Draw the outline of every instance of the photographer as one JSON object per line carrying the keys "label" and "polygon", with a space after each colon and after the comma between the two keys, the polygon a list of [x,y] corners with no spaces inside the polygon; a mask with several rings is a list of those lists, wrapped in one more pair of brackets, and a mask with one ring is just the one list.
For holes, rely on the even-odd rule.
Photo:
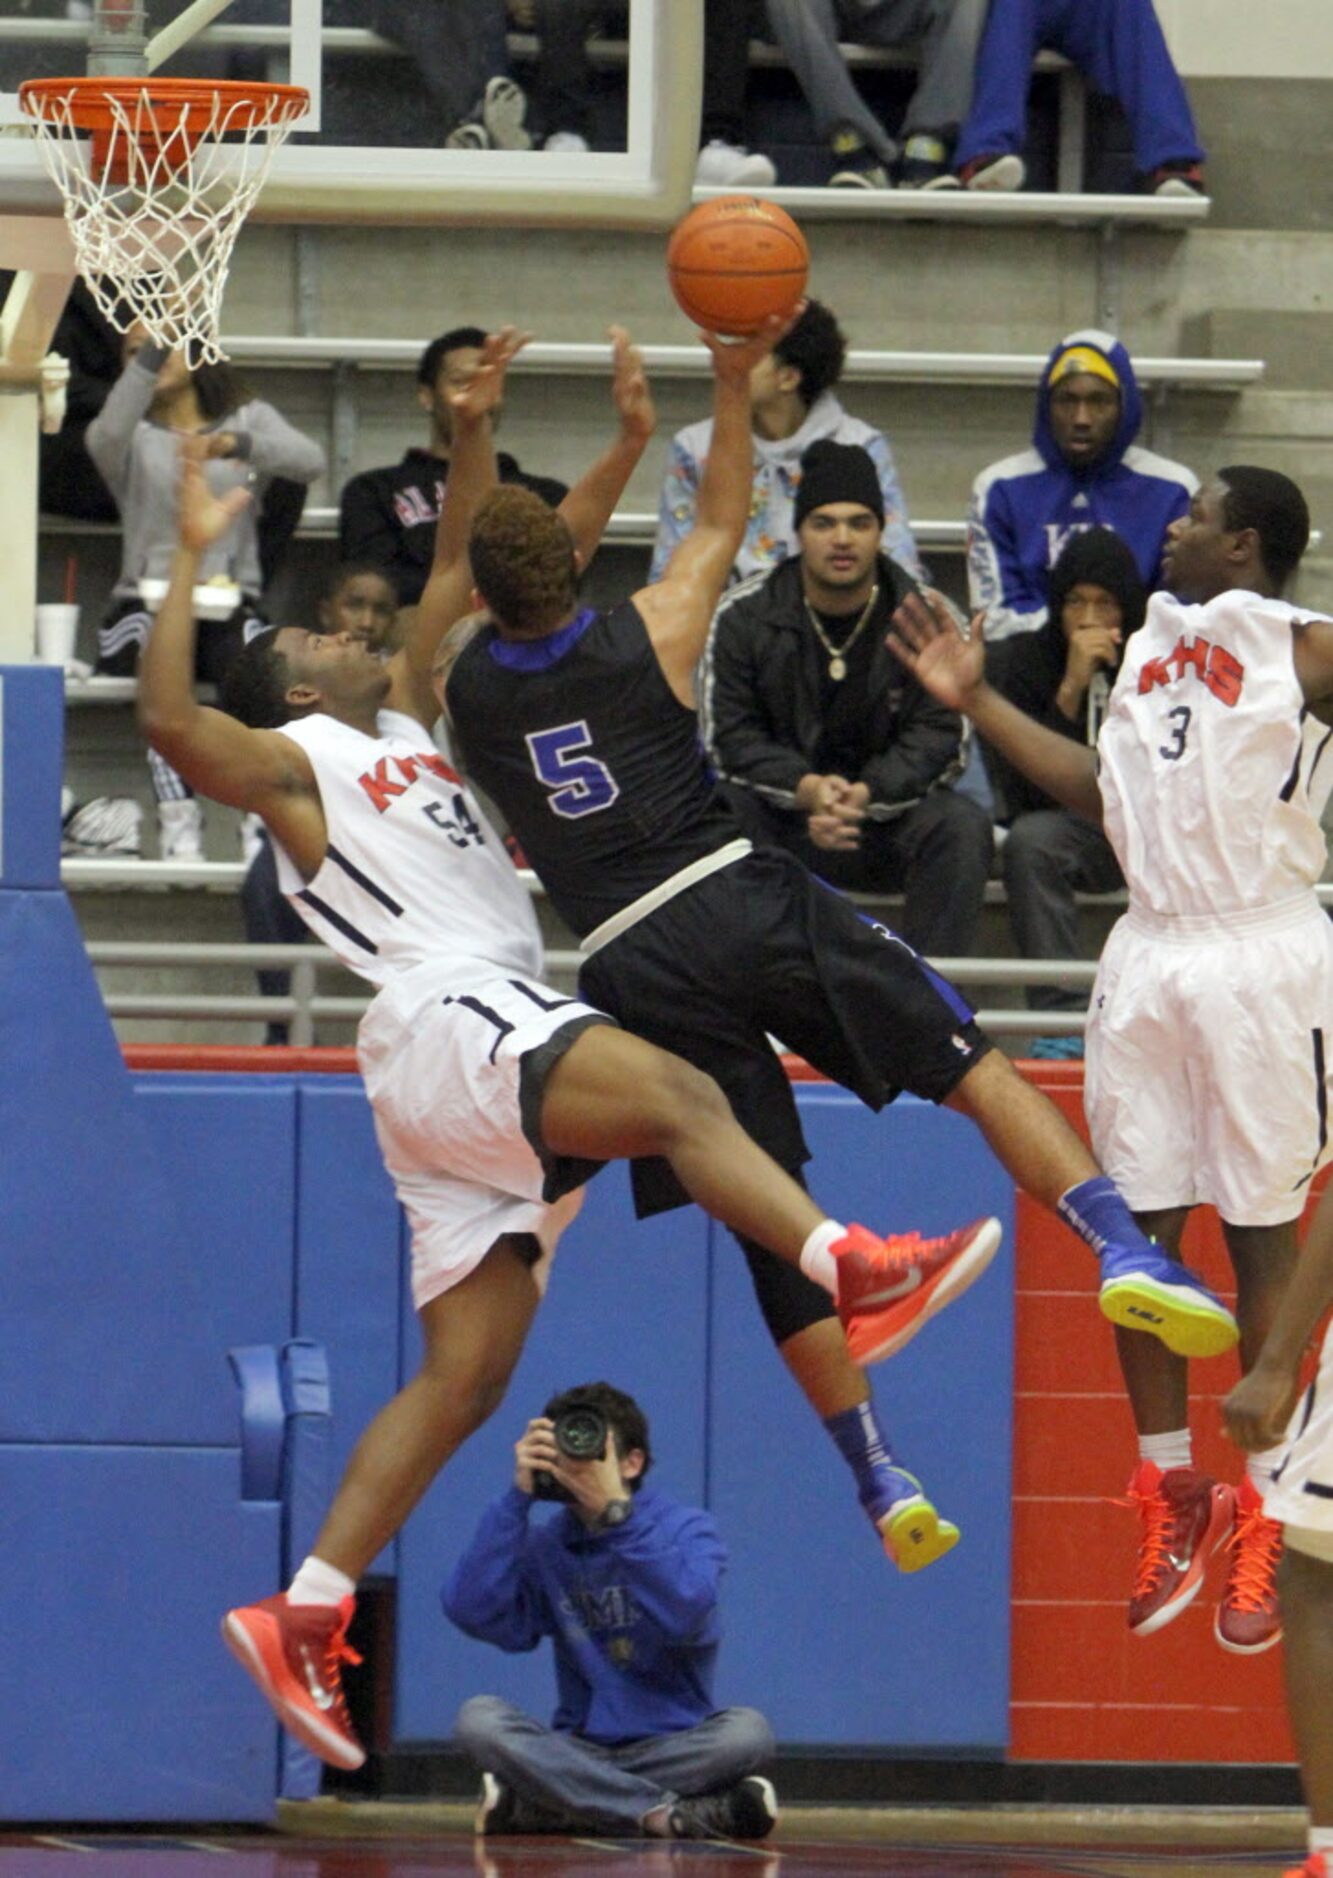
{"label": "photographer", "polygon": [[[768,1722],[753,1708],[714,1709],[711,1685],[719,1640],[718,1595],[726,1554],[711,1516],[642,1485],[651,1461],[647,1420],[634,1399],[602,1381],[567,1391],[550,1401],[517,1442],[514,1486],[488,1510],[441,1596],[446,1615],[466,1633],[510,1652],[531,1651],[547,1635],[554,1646],[559,1700],[550,1728],[496,1697],[477,1696],[462,1705],[454,1734],[485,1773],[476,1829],[482,1833],[611,1831],[660,1838],[765,1837],[777,1818],[773,1787],[752,1774],[775,1750]],[[529,1517],[537,1497],[565,1502],[554,1518],[538,1524]]]}

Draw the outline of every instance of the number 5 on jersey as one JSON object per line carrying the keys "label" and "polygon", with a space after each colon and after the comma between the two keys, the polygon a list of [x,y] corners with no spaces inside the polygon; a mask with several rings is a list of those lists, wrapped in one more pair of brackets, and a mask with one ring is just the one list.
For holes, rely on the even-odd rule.
{"label": "number 5 on jersey", "polygon": [[592,739],[585,719],[527,735],[525,739],[535,774],[550,793],[549,808],[559,817],[571,819],[605,810],[619,797],[619,787],[606,765],[589,753]]}

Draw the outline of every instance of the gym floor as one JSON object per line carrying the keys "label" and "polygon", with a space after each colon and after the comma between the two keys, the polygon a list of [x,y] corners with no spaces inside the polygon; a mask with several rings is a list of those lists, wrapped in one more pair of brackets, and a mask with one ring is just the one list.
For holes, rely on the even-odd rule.
{"label": "gym floor", "polygon": [[148,1834],[77,1829],[0,1834],[0,1878],[219,1878],[230,1870],[239,1878],[574,1878],[935,1878],[1223,1878],[1275,1878],[1304,1857],[1303,1815],[1293,1810],[1026,1807],[962,1808],[793,1806],[784,1810],[774,1838],[760,1846],[697,1842],[669,1846],[598,1839],[473,1839],[470,1808],[458,1804],[317,1802],[283,1807],[278,1831]]}

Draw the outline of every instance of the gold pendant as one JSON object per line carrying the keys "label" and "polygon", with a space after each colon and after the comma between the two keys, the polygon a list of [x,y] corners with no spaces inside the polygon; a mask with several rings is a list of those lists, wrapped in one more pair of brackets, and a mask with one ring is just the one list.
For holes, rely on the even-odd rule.
{"label": "gold pendant", "polygon": [[829,666],[829,674],[831,679],[836,682],[842,681],[846,675],[846,663],[840,655],[836,655],[831,658]]}

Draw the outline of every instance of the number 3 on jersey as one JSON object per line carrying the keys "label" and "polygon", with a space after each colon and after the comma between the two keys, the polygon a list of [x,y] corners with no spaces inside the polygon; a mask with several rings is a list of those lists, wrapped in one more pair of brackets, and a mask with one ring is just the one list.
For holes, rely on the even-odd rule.
{"label": "number 3 on jersey", "polygon": [[619,787],[606,765],[589,753],[592,739],[585,719],[531,734],[525,736],[535,774],[550,793],[548,806],[559,817],[571,819],[605,810],[619,797]]}

